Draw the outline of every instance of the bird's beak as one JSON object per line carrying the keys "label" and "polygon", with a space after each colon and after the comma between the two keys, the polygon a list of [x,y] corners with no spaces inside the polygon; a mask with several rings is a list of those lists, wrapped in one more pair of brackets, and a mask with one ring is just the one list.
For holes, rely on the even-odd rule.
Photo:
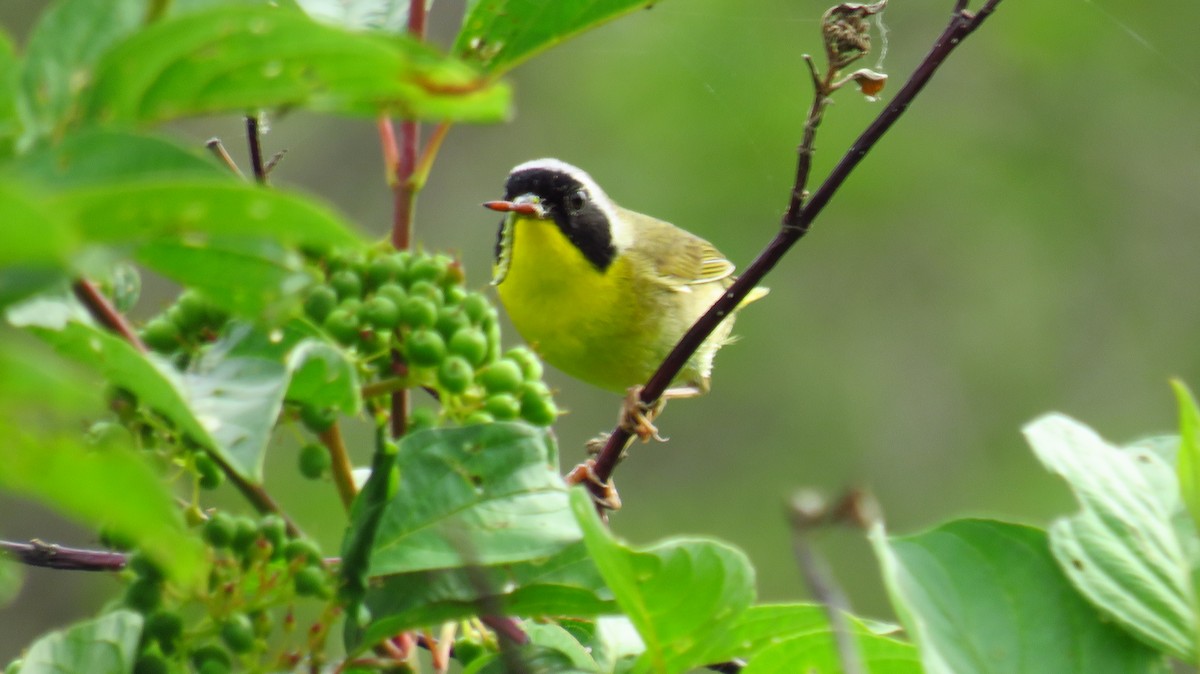
{"label": "bird's beak", "polygon": [[527,200],[519,197],[518,199],[513,201],[500,200],[484,202],[483,206],[494,211],[515,213],[540,219],[545,217],[547,211],[541,204],[534,200]]}

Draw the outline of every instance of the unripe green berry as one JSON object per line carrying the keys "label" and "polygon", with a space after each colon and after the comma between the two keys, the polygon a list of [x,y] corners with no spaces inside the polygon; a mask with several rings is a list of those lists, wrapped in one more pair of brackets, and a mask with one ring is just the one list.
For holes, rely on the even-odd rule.
{"label": "unripe green berry", "polygon": [[258,527],[258,532],[261,537],[271,544],[274,552],[281,556],[287,537],[287,526],[285,521],[279,515],[269,514],[263,517]]}
{"label": "unripe green berry", "polygon": [[403,324],[413,328],[430,327],[435,324],[438,314],[437,308],[431,300],[425,297],[409,296],[400,308],[400,319]]}
{"label": "unripe green berry", "polygon": [[435,282],[444,276],[445,272],[445,264],[432,257],[425,256],[414,259],[409,265],[405,275],[405,279],[410,286],[415,283],[422,281],[426,281]]}
{"label": "unripe green berry", "polygon": [[366,274],[367,285],[371,288],[378,288],[385,284],[399,279],[406,269],[402,261],[390,255],[385,255],[375,259],[368,264]]}
{"label": "unripe green berry", "polygon": [[247,653],[254,648],[255,637],[253,626],[248,616],[242,613],[234,613],[221,625],[220,634],[222,640],[230,650],[236,653]]}
{"label": "unripe green berry", "polygon": [[235,519],[235,530],[233,539],[230,546],[236,553],[243,556],[248,553],[259,537],[258,525],[252,518],[245,516],[240,516]]}
{"label": "unripe green berry", "polygon": [[215,674],[226,673],[230,671],[232,664],[231,658],[225,650],[215,645],[206,645],[192,652],[191,659],[194,666],[199,672]]}
{"label": "unripe green berry", "polygon": [[330,408],[323,408],[311,405],[302,405],[299,410],[300,420],[307,429],[314,433],[319,434],[328,430],[337,419],[337,415],[336,411]]}
{"label": "unripe green berry", "polygon": [[403,306],[408,298],[408,294],[403,287],[397,283],[390,282],[380,286],[376,292],[376,297],[385,297],[393,302],[397,309]]}
{"label": "unripe green berry", "polygon": [[465,417],[463,421],[463,425],[467,426],[471,425],[488,424],[495,422],[495,417],[486,411],[480,410],[476,410]]}
{"label": "unripe green berry", "polygon": [[[520,417],[533,424],[541,426],[548,426],[554,423],[558,415],[558,409],[547,391],[544,395],[535,388],[531,388],[531,384],[541,384],[541,382],[532,382],[526,384],[523,389],[520,401]],[[543,383],[540,388],[545,388]]]}
{"label": "unripe green berry", "polygon": [[381,295],[377,295],[363,303],[358,315],[362,322],[382,330],[390,330],[398,326],[400,315],[399,310],[393,301]]}
{"label": "unripe green berry", "polygon": [[294,561],[301,558],[308,565],[321,562],[321,553],[319,548],[310,540],[301,538],[297,538],[288,541],[284,549],[284,556],[289,561]]}
{"label": "unripe green berry", "polygon": [[194,336],[203,328],[208,326],[211,318],[209,303],[197,293],[185,290],[178,298],[175,304],[168,311],[168,317],[174,322],[181,334],[189,336]]}
{"label": "unripe green berry", "polygon": [[304,304],[304,308],[306,315],[318,324],[323,323],[330,313],[337,307],[338,299],[336,291],[328,285],[323,284],[312,287],[309,291]]}
{"label": "unripe green berry", "polygon": [[329,280],[329,284],[336,293],[339,299],[343,300],[351,298],[361,298],[363,291],[363,285],[360,276],[355,272],[349,269],[344,269],[334,273]]}
{"label": "unripe green berry", "polygon": [[204,489],[209,490],[215,489],[223,483],[225,476],[218,465],[207,453],[199,452],[194,456],[194,465],[197,472],[199,486]]}
{"label": "unripe green berry", "polygon": [[310,565],[297,570],[293,580],[296,593],[301,596],[325,597],[329,596],[326,574],[320,567]]}
{"label": "unripe green berry", "polygon": [[524,380],[528,382],[539,381],[542,379],[544,372],[543,366],[539,357],[530,349],[526,347],[514,347],[505,354],[504,358],[515,362],[520,366]]}
{"label": "unripe green berry", "polygon": [[438,370],[438,382],[445,391],[452,394],[462,394],[474,380],[474,369],[467,359],[458,355],[449,355],[442,360]]}
{"label": "unripe green berry", "polygon": [[162,586],[161,581],[142,577],[135,580],[127,587],[124,596],[124,603],[131,608],[143,614],[151,612],[161,604],[162,598]]}
{"label": "unripe green berry", "polygon": [[159,316],[150,320],[144,327],[141,333],[142,340],[150,348],[161,353],[169,353],[178,349],[182,344],[182,337],[179,327],[165,316]]}
{"label": "unripe green berry", "polygon": [[408,421],[407,426],[410,431],[415,431],[435,427],[438,422],[438,416],[436,411],[427,407],[418,407],[411,410]]}
{"label": "unripe green berry", "polygon": [[445,344],[441,335],[435,330],[428,328],[420,328],[409,334],[405,341],[405,356],[408,362],[420,366],[432,366],[438,364],[445,355]]}
{"label": "unripe green berry", "polygon": [[435,327],[445,340],[449,341],[459,330],[470,327],[470,322],[466,314],[457,308],[447,307],[443,307],[439,312]]}
{"label": "unripe green berry", "polygon": [[484,411],[494,416],[496,420],[505,421],[515,419],[518,417],[521,411],[521,405],[517,398],[511,393],[504,392],[491,394],[484,401]]}
{"label": "unripe green berry", "polygon": [[323,324],[324,329],[337,340],[345,345],[350,345],[359,339],[360,329],[357,316],[354,311],[340,306],[329,314]]}
{"label": "unripe green berry", "polygon": [[172,611],[158,610],[151,614],[146,620],[143,632],[145,636],[158,642],[164,652],[173,652],[175,647],[183,633],[183,619],[179,614]]}
{"label": "unripe green berry", "polygon": [[153,653],[143,653],[137,659],[132,670],[132,674],[166,674],[170,671],[167,662],[160,655]]}
{"label": "unripe green berry", "polygon": [[424,297],[432,301],[434,304],[439,306],[444,304],[444,292],[441,287],[430,281],[423,280],[412,283],[408,288],[408,292],[410,296],[419,297]]}
{"label": "unripe green berry", "polygon": [[138,551],[130,556],[127,563],[127,568],[140,578],[158,582],[165,580],[165,575],[159,564],[146,555],[144,552]]}
{"label": "unripe green berry", "polygon": [[203,539],[215,548],[224,548],[230,546],[233,542],[237,529],[236,523],[233,517],[224,511],[216,511],[203,526],[202,533]]}
{"label": "unripe green berry", "polygon": [[468,291],[460,285],[443,285],[444,295],[444,303],[448,306],[459,306],[469,295]]}
{"label": "unripe green berry", "polygon": [[494,362],[479,373],[479,380],[489,393],[512,392],[518,391],[523,381],[523,376],[520,366],[512,360],[504,359]]}
{"label": "unripe green berry", "polygon": [[448,352],[463,356],[472,366],[480,366],[486,358],[488,351],[488,343],[486,335],[480,330],[475,328],[463,327],[454,333],[447,344]]}
{"label": "unripe green berry", "polygon": [[462,308],[473,323],[480,323],[488,313],[490,308],[490,304],[485,296],[480,293],[472,292],[462,302]]}
{"label": "unripe green berry", "polygon": [[310,443],[303,446],[300,450],[298,459],[299,469],[302,475],[310,479],[320,479],[329,469],[332,462],[329,452],[324,446],[318,443]]}

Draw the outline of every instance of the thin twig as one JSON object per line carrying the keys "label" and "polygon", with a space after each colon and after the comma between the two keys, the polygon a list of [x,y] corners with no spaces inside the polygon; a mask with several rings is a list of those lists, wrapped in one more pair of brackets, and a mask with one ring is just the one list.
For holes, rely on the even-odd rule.
{"label": "thin twig", "polygon": [[214,137],[205,142],[206,148],[232,172],[240,178],[244,179],[245,177],[233,158],[228,152],[219,138]]}
{"label": "thin twig", "polygon": [[349,510],[358,491],[353,478],[353,468],[338,423],[334,422],[329,428],[318,435],[319,439],[329,452],[331,459],[331,475],[345,509]]}
{"label": "thin twig", "polygon": [[0,555],[30,566],[64,570],[93,571],[119,571],[125,568],[127,561],[127,554],[115,551],[72,548],[43,542],[37,539],[32,539],[27,543],[0,541]]}
{"label": "thin twig", "polygon": [[259,117],[255,115],[247,115],[245,118],[247,138],[250,154],[252,170],[256,183],[266,185],[268,173],[265,164],[261,144],[261,137]]}
{"label": "thin twig", "polygon": [[[958,0],[949,23],[905,84],[849,149],[815,193],[805,201],[803,185],[793,187],[787,211],[783,217],[780,231],[743,273],[700,319],[696,321],[642,389],[641,400],[649,406],[659,398],[699,346],[761,281],[791,247],[807,232],[809,227],[862,159],[901,116],[957,46],[991,15],[1002,0],[988,0],[977,13],[967,12],[964,0]],[[598,483],[587,482],[590,492],[599,500],[605,497],[604,485],[609,480],[632,434],[618,424],[591,468]],[[801,152],[796,175],[807,178],[807,170],[802,165],[806,160]]]}

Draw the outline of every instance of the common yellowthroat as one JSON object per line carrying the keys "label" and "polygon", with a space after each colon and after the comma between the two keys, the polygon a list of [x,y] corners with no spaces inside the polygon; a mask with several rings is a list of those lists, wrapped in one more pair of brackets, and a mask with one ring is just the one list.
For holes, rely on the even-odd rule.
{"label": "common yellowthroat", "polygon": [[[572,376],[608,390],[623,392],[648,380],[685,332],[733,282],[734,265],[707,241],[667,222],[617,206],[586,172],[562,161],[546,158],[517,165],[507,177],[504,200],[485,202],[485,207],[506,213],[496,243],[492,282],[518,332],[546,361]],[[734,315],[724,320],[687,363],[662,399],[690,397],[708,392],[714,355],[730,338]],[[743,302],[743,306],[767,293],[760,287]],[[654,428],[648,423],[637,432],[645,438]]]}

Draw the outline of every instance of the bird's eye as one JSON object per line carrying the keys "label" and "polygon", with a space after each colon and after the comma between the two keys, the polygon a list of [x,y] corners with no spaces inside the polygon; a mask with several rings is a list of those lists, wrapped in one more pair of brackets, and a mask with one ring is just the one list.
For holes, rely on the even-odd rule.
{"label": "bird's eye", "polygon": [[567,209],[573,213],[582,210],[587,201],[587,194],[583,190],[579,190],[570,195],[567,199]]}

